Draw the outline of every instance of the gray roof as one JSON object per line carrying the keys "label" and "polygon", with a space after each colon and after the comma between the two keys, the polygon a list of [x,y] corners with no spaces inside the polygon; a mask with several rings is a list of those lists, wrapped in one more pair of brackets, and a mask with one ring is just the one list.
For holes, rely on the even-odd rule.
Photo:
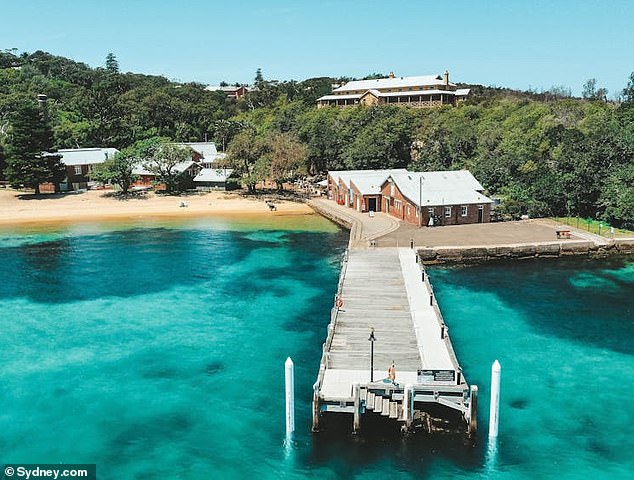
{"label": "gray roof", "polygon": [[419,207],[422,194],[422,207],[433,206],[492,203],[491,199],[482,194],[483,187],[468,170],[459,170],[455,171],[411,172],[391,174],[390,177],[405,197]]}
{"label": "gray roof", "polygon": [[357,188],[361,188],[357,183],[357,181],[365,184],[362,179],[367,179],[369,183],[380,181],[379,187],[391,173],[398,173],[407,172],[407,169],[392,169],[388,170],[355,170],[333,171],[329,171],[328,174],[338,183],[340,179],[350,188],[350,180],[353,179]]}
{"label": "gray roof", "polygon": [[188,143],[175,143],[175,145],[182,147],[188,147],[201,155],[207,162],[211,162],[218,158],[221,158],[225,156],[225,154],[218,153],[216,146],[214,142],[190,142]]}
{"label": "gray roof", "polygon": [[[155,175],[153,172],[149,171],[146,167],[147,164],[151,164],[151,159],[150,161],[137,164],[133,169],[133,173],[137,175]],[[183,172],[189,168],[193,165],[197,165],[197,163],[191,160],[188,161],[176,163],[172,170],[179,173]]]}
{"label": "gray roof", "polygon": [[194,182],[224,182],[232,174],[233,170],[231,169],[203,168],[194,179]]}
{"label": "gray roof", "polygon": [[[347,92],[357,90],[363,90],[397,88],[406,88],[428,86],[444,85],[444,80],[442,75],[425,75],[421,76],[399,77],[352,81],[334,90],[334,92]],[[449,83],[450,86],[456,86],[452,83]]]}
{"label": "gray roof", "polygon": [[57,154],[61,155],[61,162],[66,165],[70,166],[81,165],[91,165],[103,163],[105,161],[113,158],[115,154],[120,151],[115,148],[82,148],[78,149],[62,149],[58,150]]}

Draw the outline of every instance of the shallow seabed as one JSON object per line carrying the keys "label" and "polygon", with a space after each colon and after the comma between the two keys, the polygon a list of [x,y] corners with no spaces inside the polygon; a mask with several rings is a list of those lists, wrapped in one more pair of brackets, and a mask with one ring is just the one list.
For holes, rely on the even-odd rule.
{"label": "shallow seabed", "polygon": [[[631,259],[494,264],[461,269],[436,269],[430,274],[467,379],[481,386],[481,434],[475,448],[450,439],[405,438],[379,426],[353,440],[346,422],[314,437],[310,430],[310,399],[347,235],[316,215],[257,222],[198,219],[180,223],[148,221],[142,224],[72,225],[63,228],[0,231],[0,263],[4,272],[0,287],[0,372],[0,462],[96,463],[99,479],[152,478],[361,478],[369,475],[387,478],[573,478],[590,475],[601,478],[629,478],[634,462],[630,453],[633,410],[628,399],[634,368],[632,355],[634,296],[634,269]],[[486,443],[487,401],[490,363],[497,357],[503,365],[500,437],[495,451]],[[291,444],[284,445],[283,363],[288,355],[296,362],[296,434]]]}

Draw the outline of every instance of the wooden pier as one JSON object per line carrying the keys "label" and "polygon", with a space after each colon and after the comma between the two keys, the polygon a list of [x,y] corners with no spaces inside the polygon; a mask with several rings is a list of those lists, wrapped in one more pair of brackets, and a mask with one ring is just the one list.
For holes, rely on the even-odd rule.
{"label": "wooden pier", "polygon": [[[477,386],[467,384],[453,349],[448,330],[435,300],[432,287],[415,251],[407,248],[349,249],[343,260],[337,294],[334,301],[313,397],[313,430],[318,432],[322,417],[331,413],[344,413],[352,415],[354,433],[361,429],[363,415],[379,415],[400,423],[405,431],[420,427],[429,432],[450,430],[448,418],[459,418],[456,428],[472,435],[477,427]],[[388,369],[394,363],[396,371],[395,381],[388,379]],[[372,331],[375,341],[370,341]]]}

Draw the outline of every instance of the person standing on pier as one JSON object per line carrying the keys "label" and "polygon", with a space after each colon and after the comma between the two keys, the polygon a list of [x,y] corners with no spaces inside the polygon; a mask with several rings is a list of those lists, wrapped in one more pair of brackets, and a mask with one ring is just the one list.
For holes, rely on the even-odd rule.
{"label": "person standing on pier", "polygon": [[396,384],[395,380],[396,378],[396,372],[394,360],[391,365],[388,369],[388,379],[394,384]]}

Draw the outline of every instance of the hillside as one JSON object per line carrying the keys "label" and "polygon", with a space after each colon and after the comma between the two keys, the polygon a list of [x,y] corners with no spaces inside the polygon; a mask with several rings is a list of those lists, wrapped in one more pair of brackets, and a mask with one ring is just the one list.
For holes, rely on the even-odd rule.
{"label": "hillside", "polygon": [[103,68],[93,68],[72,60],[42,52],[18,55],[8,51],[0,52],[0,169],[4,151],[11,141],[11,114],[20,100],[35,101],[38,93],[48,95],[48,114],[55,148],[102,146],[122,148],[158,135],[176,141],[214,141],[226,147],[237,133],[251,126],[258,135],[289,133],[307,146],[306,170],[312,174],[335,168],[364,168],[407,167],[413,169],[470,169],[492,195],[504,196],[506,211],[511,214],[550,215],[570,214],[604,219],[618,225],[634,221],[634,75],[629,79],[621,104],[567,97],[563,92],[522,92],[470,84],[472,92],[464,106],[417,110],[394,106],[342,109],[315,109],[315,99],[330,91],[331,85],[343,79],[326,77],[297,81],[269,81],[258,75],[255,83],[256,89],[240,100],[227,99],[222,92],[205,91],[203,84],[172,82],[163,77],[121,72],[113,55],[108,58]]}

